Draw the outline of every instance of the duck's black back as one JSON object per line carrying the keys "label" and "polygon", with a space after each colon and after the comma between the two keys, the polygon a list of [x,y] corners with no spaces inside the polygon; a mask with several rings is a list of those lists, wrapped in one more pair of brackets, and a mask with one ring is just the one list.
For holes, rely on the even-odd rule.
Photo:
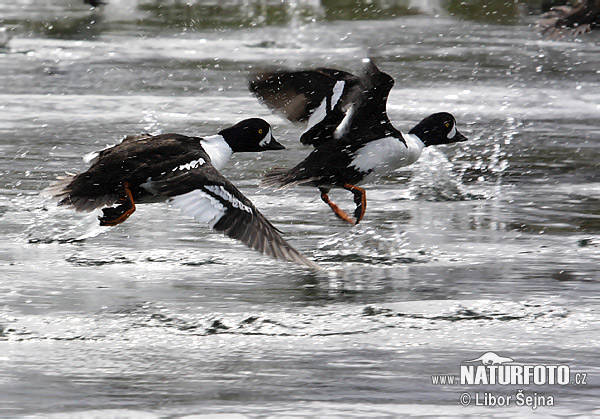
{"label": "duck's black back", "polygon": [[116,146],[102,151],[93,165],[86,171],[75,176],[69,187],[73,194],[83,196],[93,196],[113,193],[121,188],[124,182],[128,182],[131,186],[135,196],[143,192],[138,186],[147,181],[149,177],[157,178],[171,171],[180,165],[202,158],[206,161],[211,160],[200,144],[200,138],[174,134],[164,134],[137,140],[126,140]]}

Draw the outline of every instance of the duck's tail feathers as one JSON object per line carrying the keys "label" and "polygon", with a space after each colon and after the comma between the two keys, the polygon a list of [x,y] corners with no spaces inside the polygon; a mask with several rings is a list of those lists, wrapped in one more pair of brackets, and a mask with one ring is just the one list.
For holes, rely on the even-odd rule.
{"label": "duck's tail feathers", "polygon": [[290,169],[278,167],[279,168],[273,168],[264,175],[261,181],[261,187],[275,188],[277,190],[281,190],[313,181],[319,178],[318,177],[304,178],[299,178],[295,176],[294,169]]}
{"label": "duck's tail feathers", "polygon": [[276,167],[265,173],[261,181],[261,186],[270,188],[283,189],[292,186],[288,184],[290,179],[289,178],[289,169],[281,167]]}
{"label": "duck's tail feathers", "polygon": [[76,175],[71,173],[66,172],[65,175],[57,177],[55,182],[43,190],[43,195],[51,197],[58,199],[62,199],[62,198],[70,193],[70,189],[69,187]]}
{"label": "duck's tail feathers", "polygon": [[77,195],[72,188],[72,184],[76,174],[66,173],[66,175],[57,177],[57,181],[45,189],[44,188],[43,194],[58,200],[58,205],[72,207],[78,212],[90,212],[98,208],[114,204],[118,198],[116,194],[110,194],[94,196],[85,196]]}

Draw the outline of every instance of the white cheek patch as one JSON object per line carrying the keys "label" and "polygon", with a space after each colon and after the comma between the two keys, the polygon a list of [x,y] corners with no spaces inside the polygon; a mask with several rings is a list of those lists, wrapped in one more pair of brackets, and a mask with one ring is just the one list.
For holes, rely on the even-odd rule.
{"label": "white cheek patch", "polygon": [[251,208],[245,205],[241,202],[224,188],[222,186],[212,185],[206,185],[205,188],[211,192],[227,201],[234,207],[252,214]]}
{"label": "white cheek patch", "polygon": [[181,165],[172,169],[172,172],[179,170],[189,170],[194,169],[201,166],[205,164],[207,162],[202,158],[198,158],[200,159],[195,160],[183,165]]}
{"label": "white cheek patch", "polygon": [[456,125],[454,124],[451,130],[447,136],[448,139],[452,139],[456,134],[457,132]]}
{"label": "white cheek patch", "polygon": [[272,139],[272,132],[270,128],[267,133],[263,139],[259,142],[259,146],[262,147],[270,143]]}

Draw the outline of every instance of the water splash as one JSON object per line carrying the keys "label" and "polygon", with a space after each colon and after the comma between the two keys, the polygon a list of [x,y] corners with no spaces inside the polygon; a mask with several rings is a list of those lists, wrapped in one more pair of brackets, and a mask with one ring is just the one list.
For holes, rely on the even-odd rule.
{"label": "water splash", "polygon": [[69,314],[57,315],[50,319],[43,315],[15,315],[0,312],[0,337],[9,341],[39,340],[89,340],[113,342],[131,341],[139,343],[167,336],[173,339],[190,335],[205,336],[220,334],[254,336],[300,336],[369,335],[382,330],[422,330],[424,335],[414,338],[426,340],[452,329],[471,330],[473,323],[493,325],[513,323],[503,327],[522,327],[530,324],[542,328],[574,326],[592,320],[594,316],[582,310],[569,310],[555,307],[551,300],[517,301],[464,300],[456,302],[450,301],[433,304],[417,301],[393,302],[382,305],[352,305],[336,309],[311,307],[309,311],[295,313],[280,311],[262,312],[258,311],[230,313],[216,311],[204,313],[174,311],[166,307],[149,302],[141,303],[120,309],[106,308],[99,311],[94,319]]}
{"label": "water splash", "polygon": [[0,51],[6,50],[10,50],[8,44],[10,40],[10,36],[6,28],[4,27],[0,27]]}
{"label": "water splash", "polygon": [[144,123],[144,131],[152,135],[158,135],[162,133],[162,126],[158,119],[157,113],[153,110],[145,109],[143,112],[144,116],[140,122]]}
{"label": "water splash", "polygon": [[434,149],[425,151],[416,166],[409,184],[409,192],[411,199],[417,200],[434,201],[459,201],[479,199],[485,199],[485,196],[469,192],[465,186],[461,181],[460,176],[455,174],[453,170],[454,166],[442,152]]}
{"label": "water splash", "polygon": [[409,250],[409,241],[406,232],[402,231],[398,225],[392,224],[391,226],[378,228],[359,226],[350,230],[339,233],[321,241],[318,245],[315,254],[320,261],[343,262],[356,262],[374,264],[409,263],[420,263],[427,262],[430,258],[424,250]]}
{"label": "water splash", "polygon": [[98,224],[96,217],[90,216],[73,216],[73,211],[65,208],[57,207],[56,203],[49,200],[41,202],[46,199],[38,196],[23,201],[23,204],[29,208],[34,208],[34,215],[24,230],[27,242],[33,244],[64,243],[74,243],[83,241],[87,239],[95,237],[106,231],[106,229]]}
{"label": "water splash", "polygon": [[506,149],[511,143],[514,136],[518,131],[520,124],[516,122],[514,117],[507,116],[500,136],[495,136],[493,151],[488,166],[488,170],[497,175],[496,179],[494,195],[498,197],[501,196],[502,184],[502,175],[509,165]]}

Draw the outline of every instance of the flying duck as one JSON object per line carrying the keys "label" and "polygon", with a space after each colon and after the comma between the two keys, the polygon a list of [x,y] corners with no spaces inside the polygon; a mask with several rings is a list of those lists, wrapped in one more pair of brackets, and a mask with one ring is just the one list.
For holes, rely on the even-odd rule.
{"label": "flying duck", "polygon": [[201,222],[207,222],[213,229],[242,242],[249,247],[275,258],[315,268],[319,266],[299,253],[281,237],[279,230],[272,225],[240,191],[219,172],[233,152],[258,152],[285,148],[273,138],[271,126],[262,119],[252,118],[220,131],[217,135],[202,138],[173,134],[128,136],[119,144],[87,156],[86,160],[92,164],[85,172],[67,176],[45,190],[59,200],[58,204],[87,212],[103,207],[103,215],[98,218],[101,226],[115,226],[127,220],[136,209],[136,204],[165,201]]}
{"label": "flying duck", "polygon": [[[364,60],[366,64],[363,75],[359,76],[340,70],[325,68],[300,71],[279,71],[257,73],[249,78],[249,89],[270,108],[284,114],[292,122],[307,122],[307,130],[301,135],[301,142],[316,147],[309,156],[292,169],[274,169],[265,175],[262,184],[280,189],[302,184],[319,187],[322,201],[328,204],[337,217],[351,224],[358,224],[364,216],[367,202],[365,190],[357,185],[372,182],[377,178],[400,167],[407,166],[418,160],[424,147],[434,145],[447,144],[468,140],[458,131],[454,116],[445,112],[435,113],[425,118],[406,134],[399,131],[391,124],[386,111],[386,102],[394,81],[392,77],[378,69],[371,60]],[[328,192],[334,187],[346,189],[353,194],[356,207],[353,218],[329,199]]]}

